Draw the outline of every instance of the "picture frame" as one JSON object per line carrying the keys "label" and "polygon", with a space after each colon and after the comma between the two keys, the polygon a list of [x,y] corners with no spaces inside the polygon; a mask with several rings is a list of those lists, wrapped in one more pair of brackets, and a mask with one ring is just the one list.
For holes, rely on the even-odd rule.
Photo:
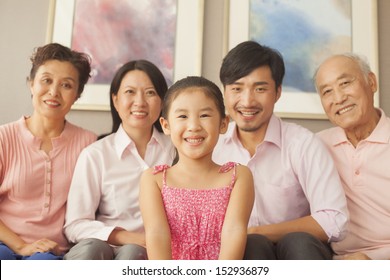
{"label": "picture frame", "polygon": [[[351,33],[352,39],[352,52],[362,55],[366,57],[374,73],[378,73],[378,45],[377,14],[377,0],[363,0],[355,1],[351,0],[351,17],[352,29]],[[290,92],[284,89],[282,84],[282,93],[281,97],[275,105],[274,113],[278,116],[284,118],[309,119],[327,119],[322,107],[319,95],[314,92]],[[228,27],[228,36],[225,49],[229,50],[241,42],[249,40],[249,22],[250,0],[229,0]],[[379,106],[379,93],[377,92],[374,99],[375,106]],[[278,49],[278,46],[268,46],[273,48]],[[315,74],[313,70],[311,74]],[[280,1],[273,1],[274,3]]]}
{"label": "picture frame", "polygon": [[[201,75],[202,50],[204,5],[204,0],[177,0],[176,28],[174,54],[173,82],[190,75]],[[55,42],[71,47],[71,42],[74,16],[75,0],[51,0],[49,10],[49,21],[47,33],[47,42]],[[110,111],[109,98],[109,84],[95,84],[87,83],[81,97],[75,103],[72,107],[73,110],[83,110],[106,111]]]}

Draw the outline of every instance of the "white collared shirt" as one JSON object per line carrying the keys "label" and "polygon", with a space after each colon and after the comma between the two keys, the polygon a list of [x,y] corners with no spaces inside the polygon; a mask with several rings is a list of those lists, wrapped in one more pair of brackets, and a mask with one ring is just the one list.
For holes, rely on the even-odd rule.
{"label": "white collared shirt", "polygon": [[162,164],[171,164],[174,157],[174,150],[170,138],[159,132],[155,128],[147,147],[144,160],[140,157],[134,143],[120,125],[117,132],[99,140],[82,151],[76,165],[69,193],[64,230],[69,241],[75,243],[87,238],[95,238],[106,241],[116,226],[132,232],[144,232],[138,199],[139,193],[139,183],[142,172],[150,167]]}
{"label": "white collared shirt", "polygon": [[251,157],[249,153],[242,145],[238,138],[235,123],[231,121],[227,133],[221,136],[213,155],[213,160],[220,164],[229,161],[233,161],[248,166],[251,170],[254,178],[255,192],[255,201],[249,223],[249,227],[261,225],[273,224],[291,220],[310,215],[318,222],[331,240],[338,240],[344,238],[348,217],[346,200],[338,174],[331,157],[325,146],[313,133],[302,127],[292,123],[283,122],[273,114],[270,120],[265,137],[263,142],[257,146],[255,154]]}

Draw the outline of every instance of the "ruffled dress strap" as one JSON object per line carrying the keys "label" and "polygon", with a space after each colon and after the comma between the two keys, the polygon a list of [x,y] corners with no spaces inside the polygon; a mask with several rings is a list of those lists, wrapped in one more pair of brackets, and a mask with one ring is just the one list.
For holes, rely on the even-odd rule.
{"label": "ruffled dress strap", "polygon": [[170,166],[165,164],[164,165],[160,165],[154,166],[153,170],[153,174],[157,174],[158,173],[163,172],[162,176],[163,176],[162,180],[163,182],[163,186],[167,185],[166,184],[166,170],[171,167]]}
{"label": "ruffled dress strap", "polygon": [[240,164],[239,163],[233,162],[227,162],[220,167],[219,172],[220,173],[226,173],[233,169],[233,172],[230,185],[231,189],[233,187],[236,179],[236,166]]}

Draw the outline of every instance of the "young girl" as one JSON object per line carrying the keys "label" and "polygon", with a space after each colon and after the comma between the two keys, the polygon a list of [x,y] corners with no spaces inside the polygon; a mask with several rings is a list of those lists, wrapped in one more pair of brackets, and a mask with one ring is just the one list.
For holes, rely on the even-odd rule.
{"label": "young girl", "polygon": [[228,125],[228,119],[225,115],[222,93],[214,83],[202,77],[188,77],[175,83],[168,91],[164,99],[162,114],[160,120],[164,133],[170,136],[178,154],[177,163],[171,167],[164,165],[157,166],[144,172],[141,178],[140,201],[141,212],[145,228],[148,259],[242,259],[246,243],[247,225],[252,208],[254,198],[253,181],[251,171],[246,167],[229,162],[221,166],[212,161],[212,154],[220,133],[225,133]]}

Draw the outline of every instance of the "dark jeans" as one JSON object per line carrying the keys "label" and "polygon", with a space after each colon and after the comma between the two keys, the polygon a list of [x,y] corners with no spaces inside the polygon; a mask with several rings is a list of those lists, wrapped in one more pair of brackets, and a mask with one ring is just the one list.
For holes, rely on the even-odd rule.
{"label": "dark jeans", "polygon": [[295,232],[287,234],[278,242],[274,243],[264,236],[257,234],[250,234],[247,238],[247,243],[245,251],[244,259],[249,260],[324,260],[328,260],[332,259],[332,251],[329,245],[321,241],[310,234],[303,232]]}

